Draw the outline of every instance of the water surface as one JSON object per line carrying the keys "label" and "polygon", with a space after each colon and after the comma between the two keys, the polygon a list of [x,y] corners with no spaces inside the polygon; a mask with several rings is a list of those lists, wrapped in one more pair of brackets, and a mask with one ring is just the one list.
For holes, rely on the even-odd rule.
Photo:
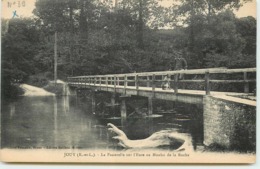
{"label": "water surface", "polygon": [[[123,119],[120,118],[120,114],[113,112],[107,108],[97,106],[97,110],[108,113],[108,116],[97,116],[98,111],[93,114],[91,107],[91,99],[85,97],[83,98],[69,96],[63,97],[43,96],[45,97],[20,97],[16,101],[3,104],[2,111],[2,125],[1,142],[2,148],[62,148],[99,149],[119,149],[115,140],[112,139],[112,134],[108,132],[106,125],[109,123],[113,123],[125,132],[129,139],[143,139],[158,131],[169,129],[180,133],[184,133],[192,139],[194,149],[202,145],[203,139],[203,130],[202,105],[198,105],[161,101],[158,100],[154,102],[154,114],[151,118],[145,117],[138,117]],[[138,107],[143,111],[147,111],[145,100],[139,100],[138,103],[133,100],[128,101],[128,111],[132,111],[133,107]]]}

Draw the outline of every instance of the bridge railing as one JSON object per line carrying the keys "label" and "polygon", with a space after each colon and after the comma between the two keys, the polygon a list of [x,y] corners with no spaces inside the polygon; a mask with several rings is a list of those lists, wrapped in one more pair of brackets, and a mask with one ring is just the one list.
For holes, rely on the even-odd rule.
{"label": "bridge railing", "polygon": [[[204,89],[206,94],[209,95],[211,88],[211,83],[224,83],[222,84],[231,83],[244,83],[244,92],[247,93],[249,92],[249,82],[256,82],[255,74],[253,79],[248,79],[248,73],[256,73],[256,68],[231,69],[223,68],[209,68],[207,69],[201,69],[185,70],[171,71],[149,72],[134,73],[120,74],[98,75],[84,76],[68,77],[68,84],[78,85],[83,86],[104,86],[118,88],[133,88],[138,91],[142,87],[151,88],[153,92],[165,82],[165,78],[167,75],[169,83],[173,84],[174,93],[178,94],[179,83],[204,83]],[[213,75],[220,75],[222,74],[229,75],[238,74],[242,75],[242,79],[213,79]],[[180,75],[190,76],[191,75],[199,75],[201,78],[180,79]]]}

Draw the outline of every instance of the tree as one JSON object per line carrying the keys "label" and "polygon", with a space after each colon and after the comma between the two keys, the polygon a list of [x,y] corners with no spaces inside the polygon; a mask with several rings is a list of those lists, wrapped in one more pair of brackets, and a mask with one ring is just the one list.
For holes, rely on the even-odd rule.
{"label": "tree", "polygon": [[[183,31],[188,34],[187,42],[184,44],[183,48],[186,49],[188,63],[191,63],[193,68],[198,68],[212,66],[217,66],[213,64],[208,65],[205,61],[207,55],[215,54],[227,57],[240,53],[244,45],[244,41],[237,31],[236,33],[235,17],[232,11],[238,9],[245,3],[249,0],[239,1],[235,0],[227,1],[223,0],[219,1],[207,0],[188,0],[190,1],[179,0],[178,3],[173,5],[174,15],[178,14],[178,22],[182,23],[183,27]],[[239,50],[237,52],[233,51],[237,49]],[[221,31],[223,29],[227,32]]]}
{"label": "tree", "polygon": [[39,71],[40,67],[37,67],[37,63],[34,60],[34,55],[38,52],[39,46],[39,36],[37,28],[35,25],[33,20],[29,19],[12,19],[7,22],[3,22],[9,25],[3,25],[6,29],[4,34],[2,36],[2,81],[1,79],[2,85],[3,96],[9,97],[12,92],[11,88],[13,83],[17,82],[21,82],[25,80],[29,75]]}
{"label": "tree", "polygon": [[53,33],[56,31],[60,32],[69,30],[71,25],[71,14],[73,7],[75,4],[72,5],[72,3],[77,1],[68,0],[64,1],[58,0],[37,0],[35,4],[35,8],[33,12],[34,14],[37,18],[40,25],[51,33]]}
{"label": "tree", "polygon": [[245,39],[246,43],[246,45],[243,51],[243,53],[254,55],[256,55],[256,23],[256,19],[250,16],[246,17],[244,17],[242,18],[236,19],[236,27],[239,34]]}
{"label": "tree", "polygon": [[244,53],[244,51],[247,45],[247,43],[245,39],[241,34],[237,26],[237,20],[240,20],[235,17],[235,16],[231,11],[228,11],[220,13],[212,19],[212,23],[209,27],[210,33],[211,31],[212,38],[207,37],[208,41],[203,42],[208,44],[205,50],[207,62],[208,67],[209,66],[219,66],[219,67],[223,66],[233,68],[241,67],[245,67],[246,63],[242,60],[246,60],[246,56]]}
{"label": "tree", "polygon": [[128,11],[132,18],[135,22],[136,33],[136,37],[138,45],[138,47],[142,49],[144,48],[144,44],[146,44],[145,40],[145,36],[146,30],[148,30],[152,28],[158,28],[159,26],[163,27],[164,21],[163,22],[163,17],[166,13],[166,9],[159,5],[158,0],[120,0],[118,4],[118,8],[121,9]]}

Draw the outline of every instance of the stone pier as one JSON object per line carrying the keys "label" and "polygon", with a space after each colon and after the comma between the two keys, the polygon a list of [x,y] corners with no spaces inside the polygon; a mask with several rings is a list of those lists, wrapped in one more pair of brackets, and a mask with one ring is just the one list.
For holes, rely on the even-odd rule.
{"label": "stone pier", "polygon": [[255,148],[256,140],[256,108],[255,106],[243,104],[212,97],[213,96],[205,96],[204,99],[203,114],[204,122],[204,144],[207,146],[212,146],[217,145],[229,149],[235,149],[239,148],[241,150],[245,149],[249,150]]}

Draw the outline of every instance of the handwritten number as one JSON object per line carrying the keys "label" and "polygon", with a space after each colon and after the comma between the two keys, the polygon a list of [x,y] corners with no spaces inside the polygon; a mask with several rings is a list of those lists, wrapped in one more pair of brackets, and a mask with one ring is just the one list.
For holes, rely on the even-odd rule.
{"label": "handwritten number", "polygon": [[7,2],[7,6],[8,8],[12,8],[12,6],[17,6],[18,8],[25,7],[26,6],[26,2],[24,0],[22,1],[17,1],[11,2]]}

